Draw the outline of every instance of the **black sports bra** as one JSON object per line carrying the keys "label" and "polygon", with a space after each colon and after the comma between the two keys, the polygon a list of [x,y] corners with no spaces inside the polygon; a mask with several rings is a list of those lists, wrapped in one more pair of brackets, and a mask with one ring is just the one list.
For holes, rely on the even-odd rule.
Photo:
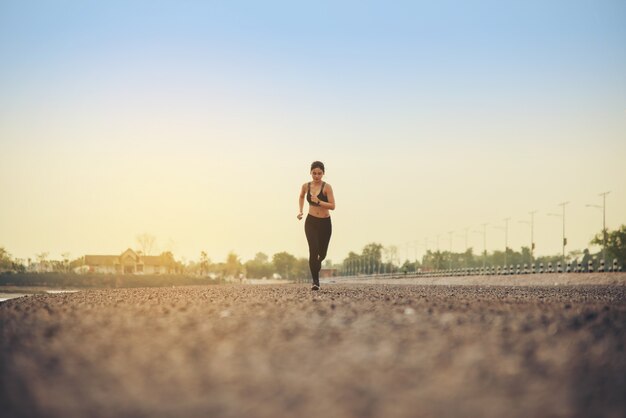
{"label": "black sports bra", "polygon": [[[322,182],[322,185],[319,194],[316,196],[318,197],[320,201],[328,202],[328,198],[327,197],[323,192],[325,184],[325,182]],[[311,182],[308,183],[307,191],[307,195],[306,199],[310,204],[315,205],[312,201],[311,198],[311,193],[310,191],[311,187]]]}

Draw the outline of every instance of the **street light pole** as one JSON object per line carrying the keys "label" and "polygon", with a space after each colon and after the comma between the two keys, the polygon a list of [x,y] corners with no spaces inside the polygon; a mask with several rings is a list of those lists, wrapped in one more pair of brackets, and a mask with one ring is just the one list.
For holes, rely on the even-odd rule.
{"label": "street light pole", "polygon": [[449,270],[453,269],[452,268],[452,238],[454,231],[450,231],[448,232],[449,236]]}
{"label": "street light pole", "polygon": [[409,242],[405,242],[405,266],[409,261],[408,256]]}
{"label": "street light pole", "polygon": [[[482,224],[483,228],[482,234],[483,236],[483,249],[484,247],[483,256],[483,269],[485,268],[486,262],[486,228],[488,224],[486,223],[484,223]],[[477,233],[481,233],[481,231],[473,231],[471,232]]]}
{"label": "street light pole", "polygon": [[602,229],[603,237],[603,258],[606,264],[606,241],[607,235],[606,224],[605,219],[606,221],[606,196],[611,192],[609,191],[601,193],[598,195],[603,197],[603,231]]}
{"label": "street light pole", "polygon": [[570,203],[569,201],[567,202],[563,202],[558,205],[562,207],[562,235],[563,239],[562,246],[563,250],[562,251],[562,266],[566,265],[565,264],[565,246],[567,245],[567,241],[565,235],[565,206]]}
{"label": "street light pole", "polygon": [[484,249],[483,254],[483,269],[485,268],[486,264],[486,258],[487,254],[486,249],[486,235],[487,223],[484,223],[482,224],[483,228],[483,245]]}
{"label": "street light pole", "polygon": [[467,251],[467,235],[469,232],[469,228],[465,228],[465,251]]}
{"label": "street light pole", "polygon": [[[429,243],[428,237],[425,237],[424,240],[424,244],[425,248],[424,249],[424,253],[423,262],[429,261],[428,260],[428,241]],[[432,265],[431,268],[432,270]]]}
{"label": "street light pole", "polygon": [[536,210],[529,212],[530,216],[531,214],[531,238],[530,259],[531,265],[534,261],[534,250],[535,246],[534,239],[534,214],[538,211]]}
{"label": "street light pole", "polygon": [[529,212],[531,218],[530,222],[526,221],[519,221],[519,223],[523,223],[529,225],[530,227],[530,242],[531,244],[529,248],[530,252],[529,258],[531,259],[529,261],[532,266],[533,260],[533,253],[535,245],[534,240],[534,214],[538,211],[535,211],[537,210]]}
{"label": "street light pole", "polygon": [[441,269],[440,268],[440,261],[441,255],[439,243],[440,234],[439,233],[436,237],[437,253],[437,270]]}
{"label": "street light pole", "polygon": [[465,241],[464,252],[463,259],[464,257],[464,267],[466,268],[468,267],[467,262],[468,262],[467,258],[468,242],[468,236],[469,228],[464,228],[465,232],[464,236],[458,235],[456,236],[462,238],[464,237]]}
{"label": "street light pole", "polygon": [[507,261],[508,245],[508,223],[510,219],[511,218],[506,218],[504,219],[505,223],[505,259],[505,265],[507,265]]}
{"label": "street light pole", "polygon": [[609,191],[607,192],[601,193],[598,195],[603,197],[603,202],[602,206],[598,205],[588,204],[585,206],[589,207],[593,207],[597,208],[602,209],[603,213],[603,222],[602,231],[603,241],[602,239],[603,247],[603,258],[606,263],[606,235],[607,237],[606,228],[606,196],[611,192]]}
{"label": "street light pole", "polygon": [[[549,213],[546,215],[560,218],[562,218],[562,215],[561,214],[553,213]],[[564,232],[563,234],[563,241],[564,239]]]}

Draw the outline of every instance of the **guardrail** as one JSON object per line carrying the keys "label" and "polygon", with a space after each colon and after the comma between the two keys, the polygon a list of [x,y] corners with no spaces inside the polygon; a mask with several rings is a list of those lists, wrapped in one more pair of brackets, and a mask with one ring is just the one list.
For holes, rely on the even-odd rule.
{"label": "guardrail", "polygon": [[543,263],[533,264],[493,266],[486,267],[450,269],[428,271],[406,272],[400,271],[395,273],[343,275],[337,277],[383,278],[414,277],[439,277],[462,276],[506,275],[513,275],[565,273],[573,273],[614,272],[622,272],[622,267],[615,258],[612,263],[606,270],[604,259],[597,262],[597,269],[593,260],[589,260],[585,268],[580,261],[576,263],[569,262],[564,266],[559,262],[554,265],[549,262],[545,267]]}

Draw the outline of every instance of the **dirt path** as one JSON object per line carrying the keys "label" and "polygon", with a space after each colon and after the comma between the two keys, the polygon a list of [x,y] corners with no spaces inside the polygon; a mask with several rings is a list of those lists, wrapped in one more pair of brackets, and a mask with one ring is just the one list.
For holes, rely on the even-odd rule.
{"label": "dirt path", "polygon": [[334,284],[315,294],[302,285],[192,287],[85,291],[73,294],[37,295],[0,303],[0,403],[3,416],[37,417],[487,417],[626,416],[626,286],[553,286],[547,287],[386,285],[382,284]]}

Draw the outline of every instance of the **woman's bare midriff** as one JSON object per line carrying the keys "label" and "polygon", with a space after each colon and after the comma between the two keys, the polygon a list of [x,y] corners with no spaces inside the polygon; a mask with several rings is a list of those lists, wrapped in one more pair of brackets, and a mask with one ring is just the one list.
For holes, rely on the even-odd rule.
{"label": "woman's bare midriff", "polygon": [[329,209],[324,208],[311,205],[309,205],[309,210],[308,214],[319,218],[326,218],[330,217]]}

